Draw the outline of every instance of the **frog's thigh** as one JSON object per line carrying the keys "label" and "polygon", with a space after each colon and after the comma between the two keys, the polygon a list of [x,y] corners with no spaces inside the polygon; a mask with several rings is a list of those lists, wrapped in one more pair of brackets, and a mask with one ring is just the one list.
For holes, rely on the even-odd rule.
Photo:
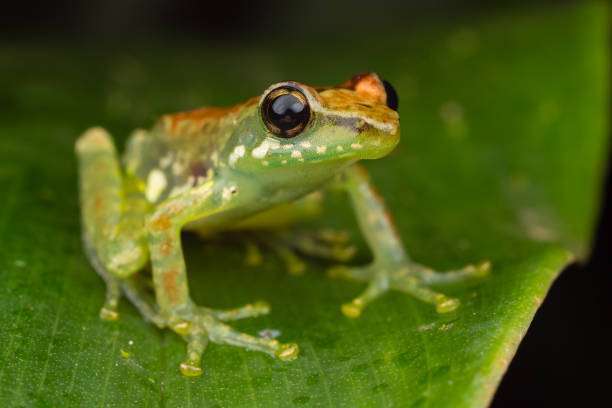
{"label": "frog's thigh", "polygon": [[277,228],[287,227],[302,221],[314,218],[322,212],[322,207],[323,195],[322,191],[316,191],[292,202],[281,204],[257,214],[228,227],[227,230],[247,230]]}
{"label": "frog's thigh", "polygon": [[100,128],[92,128],[85,132],[76,143],[76,148],[79,164],[81,207],[84,240],[88,257],[91,263],[107,284],[106,302],[100,313],[102,318],[114,320],[118,317],[116,309],[120,294],[120,279],[131,275],[143,266],[147,258],[147,252],[144,244],[143,213],[143,199],[133,191],[126,190],[126,184],[121,174],[115,149],[111,139],[107,132]]}
{"label": "frog's thigh", "polygon": [[121,174],[118,157],[109,134],[102,128],[92,128],[85,132],[75,144],[79,163],[81,211],[84,237],[90,250],[95,251],[99,260],[108,271],[118,277],[127,277],[142,267],[147,259],[147,255],[143,221],[145,208],[144,197],[131,188]]}

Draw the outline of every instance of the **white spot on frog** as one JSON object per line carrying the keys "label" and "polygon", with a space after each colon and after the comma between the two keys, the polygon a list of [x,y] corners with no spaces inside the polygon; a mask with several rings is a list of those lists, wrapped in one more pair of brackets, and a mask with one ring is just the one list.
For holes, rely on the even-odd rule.
{"label": "white spot on frog", "polygon": [[236,146],[232,152],[229,157],[229,165],[233,167],[238,159],[244,156],[246,150],[244,145],[238,145],[240,146]]}
{"label": "white spot on frog", "polygon": [[211,160],[214,166],[215,164],[215,167],[218,163],[219,159],[218,153],[219,152],[215,151],[211,154]]}
{"label": "white spot on frog", "polygon": [[175,175],[179,175],[185,170],[185,166],[183,162],[178,160],[175,160],[172,164],[172,171]]}
{"label": "white spot on frog", "polygon": [[134,262],[136,262],[141,255],[141,251],[139,251],[137,247],[129,247],[120,252],[116,254],[111,258],[109,264],[109,268],[116,269]]}
{"label": "white spot on frog", "polygon": [[302,153],[298,150],[293,150],[291,154],[291,157],[294,158],[302,158]]}
{"label": "white spot on frog", "polygon": [[265,140],[263,142],[252,151],[252,157],[259,159],[261,159],[265,157],[272,146],[269,141]]}
{"label": "white spot on frog", "polygon": [[362,148],[363,146],[359,143],[353,143],[352,145],[351,143],[351,148],[355,150],[358,150]]}
{"label": "white spot on frog", "polygon": [[339,145],[339,146],[336,147],[336,149],[338,152],[342,152],[344,149],[343,147]]}
{"label": "white spot on frog", "polygon": [[232,185],[233,186],[225,187],[222,192],[222,197],[223,201],[227,201],[230,200],[233,195],[237,193],[237,191],[238,191],[236,186]]}
{"label": "white spot on frog", "polygon": [[304,148],[309,148],[311,147],[311,143],[307,141],[303,142],[301,142],[300,145],[301,146]]}
{"label": "white spot on frog", "polygon": [[322,154],[326,152],[327,148],[327,146],[318,146],[316,147],[316,151],[318,154]]}
{"label": "white spot on frog", "polygon": [[162,171],[158,169],[153,169],[148,175],[147,180],[147,184],[145,194],[147,199],[151,202],[155,202],[167,186],[167,181],[166,177]]}
{"label": "white spot on frog", "polygon": [[159,160],[159,164],[161,168],[166,168],[171,165],[173,158],[171,153],[168,153]]}

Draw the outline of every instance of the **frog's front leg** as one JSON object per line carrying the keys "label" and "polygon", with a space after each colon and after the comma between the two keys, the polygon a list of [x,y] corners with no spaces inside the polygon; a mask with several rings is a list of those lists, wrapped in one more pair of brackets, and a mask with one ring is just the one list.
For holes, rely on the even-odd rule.
{"label": "frog's front leg", "polygon": [[439,314],[455,310],[460,305],[458,300],[434,291],[429,288],[431,284],[456,282],[486,275],[491,267],[488,261],[477,265],[469,265],[459,270],[440,273],[410,260],[387,212],[382,199],[370,184],[366,170],[361,165],[353,165],[342,174],[341,185],[349,194],[362,232],[373,253],[374,259],[373,263],[364,267],[351,268],[344,266],[333,267],[329,275],[368,282],[368,286],[362,294],[351,302],[342,306],[342,311],[346,316],[354,318],[359,316],[364,308],[371,302],[389,289],[399,290],[435,306]]}
{"label": "frog's front leg", "polygon": [[228,311],[216,311],[196,306],[189,296],[187,277],[180,238],[181,228],[192,221],[219,215],[234,208],[233,199],[240,194],[236,185],[224,180],[211,180],[163,203],[148,219],[146,223],[156,297],[162,317],[168,322],[169,327],[182,336],[188,343],[188,355],[186,361],[181,364],[181,372],[187,376],[201,375],[202,371],[200,367],[201,356],[209,340],[216,343],[239,346],[247,349],[261,351],[283,360],[293,360],[299,352],[296,344],[281,344],[277,340],[260,338],[237,332],[223,322],[241,318],[257,316],[268,312],[269,308],[266,304],[259,303]]}

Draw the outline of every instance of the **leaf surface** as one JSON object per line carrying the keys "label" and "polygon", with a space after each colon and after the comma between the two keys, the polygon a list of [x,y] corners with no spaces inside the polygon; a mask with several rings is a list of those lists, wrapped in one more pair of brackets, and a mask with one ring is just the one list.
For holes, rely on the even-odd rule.
{"label": "leaf surface", "polygon": [[[487,405],[550,284],[574,254],[585,255],[593,228],[605,151],[607,71],[607,9],[600,2],[517,12],[382,34],[335,40],[304,42],[294,49],[261,45],[220,50],[207,46],[177,48],[142,47],[127,51],[1,46],[0,167],[0,277],[0,406],[78,406],[420,406],[478,407]],[[279,330],[283,341],[298,341],[302,354],[294,363],[280,363],[264,355],[212,344],[204,355],[204,377],[186,380],[177,371],[186,349],[177,335],[148,326],[126,301],[121,305],[121,321],[111,324],[98,320],[105,286],[88,265],[81,248],[73,142],[84,128],[100,123],[112,131],[121,145],[131,128],[149,125],[157,114],[206,104],[225,105],[259,93],[269,84],[289,77],[308,83],[334,83],[362,70],[375,70],[394,84],[401,98],[402,143],[389,157],[366,164],[394,216],[408,250],[416,260],[442,270],[485,259],[493,261],[492,276],[481,283],[442,289],[462,300],[460,311],[450,316],[439,316],[428,306],[396,292],[376,301],[356,322],[342,317],[338,306],[363,290],[362,285],[326,279],[322,263],[311,263],[306,277],[289,277],[278,259],[268,254],[263,266],[254,270],[243,265],[243,247],[209,245],[191,236],[184,239],[191,286],[195,301],[211,307],[230,307],[265,298],[272,303],[271,315],[237,323],[234,327],[252,333],[268,328]],[[316,223],[350,229],[362,249],[358,262],[369,261],[345,198],[333,196],[327,214]]]}

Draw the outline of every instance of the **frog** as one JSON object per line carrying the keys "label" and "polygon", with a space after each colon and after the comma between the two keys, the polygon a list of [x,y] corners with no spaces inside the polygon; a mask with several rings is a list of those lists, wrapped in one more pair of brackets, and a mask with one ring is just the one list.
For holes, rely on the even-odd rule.
{"label": "frog", "polygon": [[91,264],[106,283],[106,295],[99,317],[111,321],[119,318],[118,306],[121,296],[129,299],[145,320],[162,329],[170,329],[186,341],[186,356],[178,368],[185,377],[202,375],[202,356],[209,343],[224,344],[261,352],[281,361],[292,361],[300,354],[297,343],[244,333],[232,328],[231,321],[260,316],[271,312],[268,302],[258,301],[229,310],[219,310],[196,304],[190,294],[181,236],[181,231],[196,231],[205,237],[229,231],[266,231],[282,253],[288,254],[295,271],[299,272],[292,248],[338,261],[347,261],[355,251],[344,245],[345,237],[330,230],[316,237],[300,233],[292,242],[291,225],[320,213],[322,193],[332,190],[346,192],[360,230],[372,254],[372,262],[361,267],[339,262],[329,268],[329,276],[361,282],[366,285],[362,293],[339,307],[347,318],[358,318],[368,305],[389,291],[398,291],[432,305],[438,313],[451,313],[460,306],[459,300],[434,290],[432,286],[483,277],[489,273],[491,263],[484,261],[441,273],[414,261],[406,250],[382,198],[374,186],[362,161],[383,158],[392,152],[400,141],[399,99],[395,87],[372,72],[356,75],[336,86],[317,87],[294,81],[279,82],[271,85],[260,95],[230,107],[209,107],[164,115],[148,130],[136,129],[127,140],[123,155],[119,156],[110,134],[102,127],[92,127],[78,137],[75,145],[78,167],[83,248]]}

